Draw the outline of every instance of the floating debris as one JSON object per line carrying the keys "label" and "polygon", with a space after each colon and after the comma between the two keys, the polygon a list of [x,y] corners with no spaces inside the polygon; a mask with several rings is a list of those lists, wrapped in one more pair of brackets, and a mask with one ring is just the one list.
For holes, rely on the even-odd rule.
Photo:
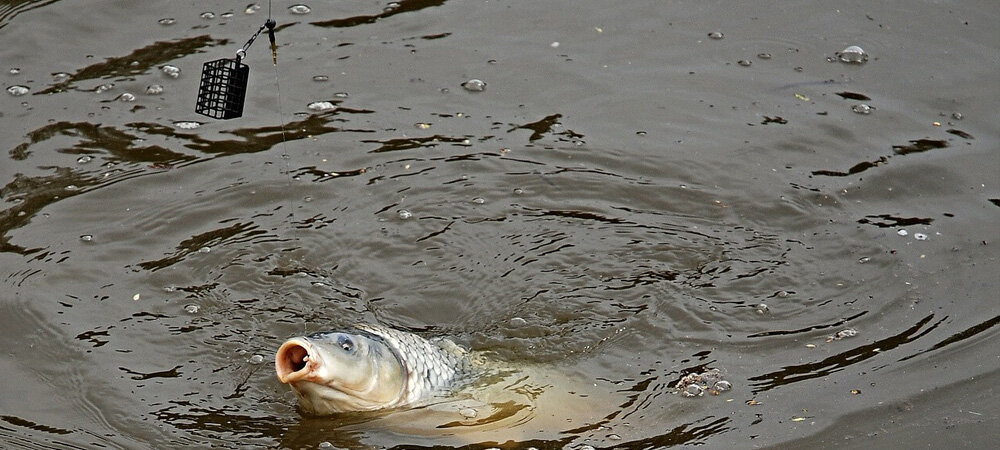
{"label": "floating debris", "polygon": [[28,93],[31,89],[26,86],[18,85],[14,85],[7,88],[6,91],[12,96],[22,96]]}
{"label": "floating debris", "polygon": [[832,336],[827,337],[826,342],[831,342],[837,340],[842,340],[840,339],[855,337],[858,333],[858,331],[852,328],[848,328],[838,332]]}
{"label": "floating debris", "polygon": [[480,92],[484,91],[486,87],[486,83],[479,79],[471,79],[461,84],[462,87],[468,91],[473,92]]}
{"label": "floating debris", "polygon": [[855,46],[850,46],[836,53],[838,59],[842,62],[852,64],[864,64],[868,59],[868,55],[861,47]]}
{"label": "floating debris", "polygon": [[703,396],[706,392],[712,395],[718,395],[722,392],[728,391],[732,389],[732,384],[723,379],[720,369],[711,369],[702,373],[693,373],[686,375],[680,379],[674,389],[685,397]]}

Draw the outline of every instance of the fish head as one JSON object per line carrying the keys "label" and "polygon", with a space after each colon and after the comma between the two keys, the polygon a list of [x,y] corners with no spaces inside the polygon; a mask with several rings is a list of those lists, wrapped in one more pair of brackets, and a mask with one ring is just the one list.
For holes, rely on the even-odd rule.
{"label": "fish head", "polygon": [[308,412],[321,415],[339,412],[376,410],[397,405],[404,396],[407,382],[407,373],[396,354],[382,338],[376,335],[358,331],[318,333],[286,340],[277,351],[275,358],[276,374],[280,381],[290,385],[298,395],[301,407]]}

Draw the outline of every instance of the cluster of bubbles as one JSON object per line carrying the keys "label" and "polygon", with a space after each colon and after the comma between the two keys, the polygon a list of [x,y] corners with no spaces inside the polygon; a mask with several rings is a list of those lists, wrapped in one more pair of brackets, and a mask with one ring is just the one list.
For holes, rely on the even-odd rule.
{"label": "cluster of bubbles", "polygon": [[172,65],[168,64],[160,67],[160,68],[164,75],[173,78],[178,78],[181,74],[181,70],[179,67]]}
{"label": "cluster of bubbles", "polygon": [[307,107],[310,110],[319,112],[328,111],[335,109],[336,107],[332,102],[326,101],[317,101],[308,104]]}

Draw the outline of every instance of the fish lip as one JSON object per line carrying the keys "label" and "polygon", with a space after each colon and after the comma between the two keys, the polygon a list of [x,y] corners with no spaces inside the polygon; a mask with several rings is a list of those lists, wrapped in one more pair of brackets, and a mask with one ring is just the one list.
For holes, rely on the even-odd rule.
{"label": "fish lip", "polygon": [[316,381],[317,371],[321,365],[320,356],[311,343],[303,338],[295,338],[285,341],[277,351],[275,357],[275,368],[278,379],[284,384],[291,384],[297,381]]}

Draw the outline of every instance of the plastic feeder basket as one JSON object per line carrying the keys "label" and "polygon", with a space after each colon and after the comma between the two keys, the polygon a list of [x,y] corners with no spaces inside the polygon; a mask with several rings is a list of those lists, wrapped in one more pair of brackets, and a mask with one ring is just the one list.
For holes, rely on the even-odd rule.
{"label": "plastic feeder basket", "polygon": [[249,67],[238,60],[225,58],[204,63],[196,106],[197,113],[216,119],[229,119],[241,117],[243,110],[249,74]]}

